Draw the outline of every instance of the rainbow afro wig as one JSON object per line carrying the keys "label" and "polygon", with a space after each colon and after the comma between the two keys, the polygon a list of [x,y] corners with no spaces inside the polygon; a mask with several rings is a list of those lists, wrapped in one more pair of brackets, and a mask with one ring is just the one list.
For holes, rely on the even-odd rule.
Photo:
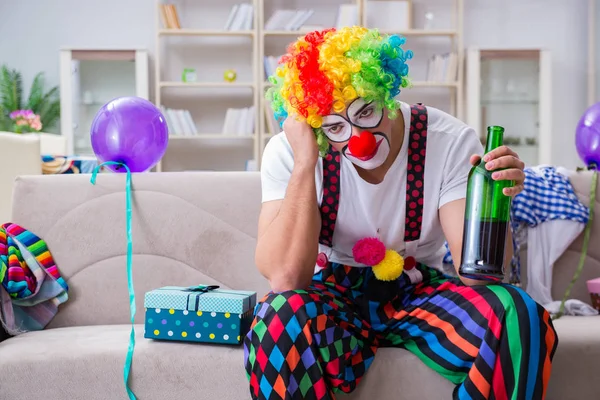
{"label": "rainbow afro wig", "polygon": [[343,112],[349,102],[359,97],[369,102],[376,101],[384,105],[390,118],[395,118],[397,109],[395,97],[399,94],[401,89],[409,85],[407,61],[414,56],[411,50],[404,51],[402,47],[406,40],[396,35],[380,35],[378,30],[355,26],[311,32],[290,45],[287,54],[282,56],[275,74],[268,79],[274,85],[266,92],[276,119],[282,124],[288,114],[294,114],[308,123],[314,130],[321,155],[327,152],[329,145],[321,128],[322,116],[330,114]]}

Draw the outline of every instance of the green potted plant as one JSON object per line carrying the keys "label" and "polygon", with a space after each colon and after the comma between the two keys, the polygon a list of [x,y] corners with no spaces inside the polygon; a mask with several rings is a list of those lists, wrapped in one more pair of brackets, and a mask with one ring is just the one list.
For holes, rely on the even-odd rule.
{"label": "green potted plant", "polygon": [[10,69],[6,64],[0,68],[0,131],[8,131],[18,133],[33,132],[48,131],[55,127],[60,117],[60,110],[59,87],[55,86],[46,91],[43,72],[38,73],[34,78],[27,99],[23,98],[22,76],[20,72],[14,69]]}

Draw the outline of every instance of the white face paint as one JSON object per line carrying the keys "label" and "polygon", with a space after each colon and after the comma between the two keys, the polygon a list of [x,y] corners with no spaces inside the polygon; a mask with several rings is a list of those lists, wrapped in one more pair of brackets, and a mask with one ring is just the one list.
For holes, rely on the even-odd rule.
{"label": "white face paint", "polygon": [[346,116],[335,114],[328,115],[323,117],[322,126],[323,131],[329,140],[334,143],[345,143],[341,153],[359,167],[367,170],[374,169],[382,165],[387,158],[391,150],[389,140],[385,133],[376,131],[370,132],[375,136],[376,145],[372,153],[363,157],[353,156],[348,147],[348,142],[352,136],[353,126],[363,129],[376,129],[381,123],[383,119],[383,107],[374,103],[367,103],[363,98],[357,98],[348,107],[346,111]]}

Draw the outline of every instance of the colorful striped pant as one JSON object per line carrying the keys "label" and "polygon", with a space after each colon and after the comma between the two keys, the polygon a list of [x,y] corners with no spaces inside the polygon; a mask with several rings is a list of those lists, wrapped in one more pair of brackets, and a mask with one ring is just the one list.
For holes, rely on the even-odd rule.
{"label": "colorful striped pant", "polygon": [[423,282],[413,286],[404,273],[394,284],[393,293],[385,299],[377,298],[376,293],[383,293],[370,269],[353,268],[331,263],[327,268],[315,275],[313,283],[308,290],[298,290],[267,294],[257,306],[252,327],[244,341],[245,355],[244,361],[252,399],[335,399],[335,393],[353,391],[369,368],[379,347],[401,347],[413,353],[428,366],[455,384],[454,399],[543,399],[551,372],[551,363],[558,341],[548,313],[522,290],[511,285],[465,286],[458,280],[421,265],[417,266],[424,276]]}

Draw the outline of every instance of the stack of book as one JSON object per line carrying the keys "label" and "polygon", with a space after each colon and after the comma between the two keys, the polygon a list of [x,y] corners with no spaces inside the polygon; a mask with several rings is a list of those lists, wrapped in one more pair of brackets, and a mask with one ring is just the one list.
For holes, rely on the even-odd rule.
{"label": "stack of book", "polygon": [[159,4],[159,13],[163,27],[167,29],[181,29],[179,17],[176,8],[175,4]]}
{"label": "stack of book", "polygon": [[254,9],[252,4],[241,3],[243,4],[236,4],[232,7],[225,25],[224,29],[227,30],[232,31],[249,30],[253,29]]}
{"label": "stack of book", "polygon": [[170,135],[175,136],[189,136],[198,135],[198,131],[189,111],[188,110],[172,109],[161,106],[162,113],[166,120]]}
{"label": "stack of book", "polygon": [[239,108],[227,108],[226,114],[222,130],[222,134],[228,136],[251,136],[254,134],[255,122],[255,106],[249,106],[251,107]]}
{"label": "stack of book", "polygon": [[343,27],[349,27],[358,24],[358,6],[354,4],[341,4],[339,8],[335,24],[336,29],[339,29]]}
{"label": "stack of book", "polygon": [[264,108],[265,110],[266,125],[267,131],[270,135],[274,135],[279,134],[282,130],[280,127],[280,125],[275,118],[274,115],[273,111],[269,102],[266,103]]}
{"label": "stack of book", "polygon": [[436,54],[429,59],[427,69],[427,76],[426,80],[429,82],[454,82],[457,80],[458,64],[458,58],[456,53],[447,53],[443,54]]}
{"label": "stack of book", "polygon": [[267,79],[271,76],[275,74],[275,71],[278,65],[278,62],[281,57],[282,56],[264,56],[264,61],[265,79]]}
{"label": "stack of book", "polygon": [[264,29],[268,31],[298,31],[303,27],[309,18],[313,15],[314,11],[313,9],[282,9],[280,10],[276,10],[265,24]]}

